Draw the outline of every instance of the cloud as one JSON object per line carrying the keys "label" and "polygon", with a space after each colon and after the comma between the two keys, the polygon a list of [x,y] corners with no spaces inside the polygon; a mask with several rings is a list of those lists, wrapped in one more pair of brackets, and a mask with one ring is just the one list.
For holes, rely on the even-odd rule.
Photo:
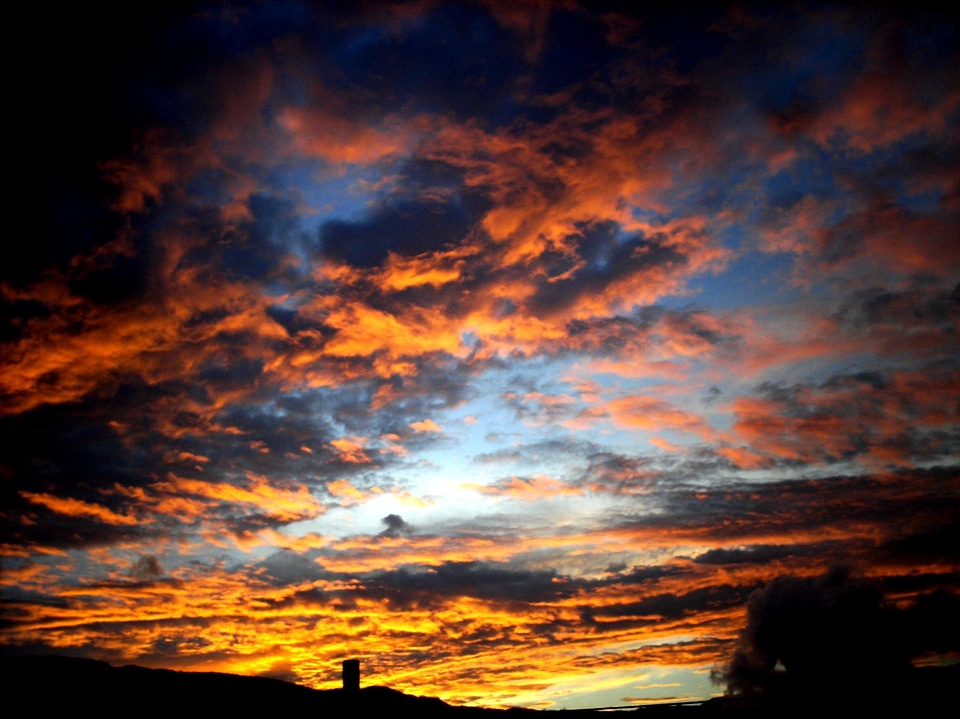
{"label": "cloud", "polygon": [[424,420],[411,423],[409,426],[416,432],[421,432],[432,433],[441,432],[442,428],[430,419],[424,419]]}
{"label": "cloud", "polygon": [[[442,597],[466,596],[489,600],[509,602],[531,602],[546,601],[566,594],[570,591],[555,582],[551,573],[515,570],[505,566],[482,562],[447,562],[423,572],[410,572],[403,569],[378,575],[373,586],[396,595],[394,601],[417,601],[437,602]],[[409,592],[397,591],[405,589],[413,590]]]}
{"label": "cloud", "polygon": [[435,288],[461,280],[467,258],[479,251],[477,247],[466,246],[447,251],[427,254],[407,259],[394,254],[388,255],[382,277],[379,282],[385,291],[399,292],[410,288],[428,285]]}
{"label": "cloud", "polygon": [[465,482],[464,487],[488,495],[508,497],[514,497],[526,501],[539,501],[554,497],[577,495],[581,494],[583,490],[579,488],[570,486],[561,481],[545,476],[537,476],[530,478],[522,478],[514,477],[500,480],[491,485],[479,485]]}
{"label": "cloud", "polygon": [[139,520],[134,516],[115,512],[102,505],[66,497],[60,497],[44,493],[35,493],[23,491],[18,493],[29,502],[43,506],[56,513],[71,517],[83,518],[96,520],[107,524],[129,526],[138,524]]}
{"label": "cloud", "polygon": [[957,379],[951,370],[932,369],[927,372],[902,371],[890,376],[868,374],[835,376],[818,386],[775,387],[768,385],[761,387],[766,397],[741,397],[734,400],[732,406],[736,419],[733,427],[734,433],[749,443],[754,455],[760,453],[785,460],[833,462],[857,456],[864,463],[904,463],[913,452],[937,452],[941,433],[949,423],[952,409],[944,409],[938,398],[956,386]]}
{"label": "cloud", "polygon": [[822,551],[823,547],[814,545],[808,546],[796,544],[788,545],[756,545],[740,548],[717,548],[711,549],[695,557],[694,561],[699,564],[726,565],[749,563],[760,563],[772,561],[787,557],[804,555],[818,551]]}
{"label": "cloud", "polygon": [[[867,261],[886,268],[896,268],[897,273],[933,275],[948,278],[954,277],[960,264],[960,251],[956,250],[955,214],[938,209],[929,213],[907,209],[889,197],[878,193],[867,207],[835,224],[827,224],[815,233],[814,265],[821,270],[836,272],[845,265],[860,261]],[[904,237],[911,238],[909,242],[903,242]]]}
{"label": "cloud", "polygon": [[381,522],[387,526],[378,536],[387,537],[396,537],[411,534],[415,529],[400,516],[393,513],[382,518]]}
{"label": "cloud", "polygon": [[366,501],[373,495],[363,492],[358,489],[347,479],[340,479],[327,483],[327,490],[330,494],[338,499],[342,505],[347,506],[360,502]]}
{"label": "cloud", "polygon": [[354,438],[332,439],[330,443],[334,449],[339,459],[344,462],[354,464],[369,464],[371,460],[364,450],[365,442],[364,438]]}
{"label": "cloud", "polygon": [[159,561],[154,555],[145,555],[139,557],[130,568],[129,573],[132,578],[142,581],[157,579],[162,576],[163,570]]}
{"label": "cloud", "polygon": [[[16,209],[28,227],[13,262],[0,267],[0,615],[4,650],[81,653],[123,663],[289,676],[325,688],[345,646],[381,657],[378,682],[463,703],[573,707],[594,689],[616,701],[641,667],[672,675],[687,695],[703,695],[704,669],[731,658],[747,595],[765,585],[788,606],[823,609],[881,591],[880,614],[907,627],[910,660],[933,665],[958,653],[948,617],[957,591],[958,301],[957,24],[946,12],[794,7],[756,13],[721,7],[602,12],[587,3],[422,2],[405,3],[232,5],[197,14],[166,8],[152,23],[128,13],[118,34],[100,12],[74,12],[46,39],[52,71],[44,84],[25,74],[15,95],[32,108],[14,134],[29,152],[11,173],[27,191]],[[830,596],[822,571],[837,564],[860,567],[869,580],[843,579]],[[86,108],[63,123],[62,105]]]}
{"label": "cloud", "polygon": [[613,400],[606,405],[608,411],[615,422],[629,427],[647,430],[660,431],[668,428],[677,429],[696,434],[705,439],[711,438],[713,433],[708,424],[700,417],[682,410],[661,399],[652,396],[634,395]]}
{"label": "cloud", "polygon": [[[189,515],[199,517],[209,510],[211,502],[229,509],[253,510],[274,522],[286,523],[315,517],[324,512],[324,506],[314,498],[306,486],[297,484],[288,488],[273,484],[265,477],[250,475],[244,484],[195,480],[170,474],[165,481],[155,483],[152,487],[160,497],[156,504],[157,511],[174,514],[185,511]],[[192,503],[190,497],[197,497],[204,501]]]}
{"label": "cloud", "polygon": [[[321,227],[319,241],[325,255],[358,268],[368,269],[386,265],[388,258],[386,285],[392,289],[403,286],[404,282],[398,273],[402,273],[404,265],[411,269],[411,262],[400,259],[425,255],[436,248],[459,243],[469,230],[470,219],[458,197],[447,198],[410,200],[396,205],[385,205],[379,208],[374,216],[363,222],[329,221]],[[431,284],[429,281],[415,284]]]}
{"label": "cloud", "polygon": [[400,118],[389,118],[379,127],[365,124],[362,119],[351,117],[350,106],[334,91],[319,88],[315,87],[317,106],[302,108],[289,107],[284,109],[278,118],[278,124],[290,135],[291,151],[307,157],[316,157],[330,163],[370,164],[387,159],[391,155],[407,150],[414,140],[412,136],[417,126],[408,124]]}
{"label": "cloud", "polygon": [[315,581],[324,577],[324,573],[316,563],[311,561],[302,554],[288,549],[284,549],[269,556],[263,562],[263,566],[271,578],[283,585],[298,585],[304,582]]}

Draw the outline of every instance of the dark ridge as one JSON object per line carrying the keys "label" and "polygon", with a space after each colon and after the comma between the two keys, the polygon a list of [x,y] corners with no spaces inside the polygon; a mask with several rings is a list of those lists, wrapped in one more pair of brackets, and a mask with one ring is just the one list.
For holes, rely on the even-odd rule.
{"label": "dark ridge", "polygon": [[[316,690],[277,679],[208,672],[189,672],[131,666],[114,667],[104,661],[58,656],[3,656],[0,661],[6,704],[40,716],[54,716],[54,712],[95,713],[99,716],[165,715],[177,718],[214,715],[246,717],[301,711],[318,718],[356,716],[453,717],[464,719],[499,716],[530,716],[540,711],[516,708],[504,710],[452,706],[437,698],[413,696],[384,686],[369,686],[356,691]],[[871,696],[831,696],[794,693],[779,696],[721,697],[702,702],[641,705],[630,711],[648,719],[660,717],[728,717],[738,719],[769,717],[807,718],[818,713],[841,713],[865,717],[884,716],[925,716],[937,708],[951,705],[955,688],[960,685],[960,663],[950,666],[915,670],[898,685]],[[564,716],[597,716],[598,710],[566,710]]]}
{"label": "dark ridge", "polygon": [[[0,659],[7,706],[29,707],[31,715],[56,716],[55,712],[94,712],[101,716],[130,716],[146,710],[151,716],[164,715],[175,717],[232,715],[240,717],[271,716],[279,712],[309,712],[303,715],[317,718],[390,714],[415,717],[459,717],[503,715],[503,710],[450,706],[438,698],[414,696],[382,686],[369,686],[356,691],[345,691],[341,689],[317,690],[273,678],[241,676],[214,672],[191,672],[128,666],[114,667],[104,661],[58,656],[6,657]],[[511,716],[530,711],[510,709]]]}

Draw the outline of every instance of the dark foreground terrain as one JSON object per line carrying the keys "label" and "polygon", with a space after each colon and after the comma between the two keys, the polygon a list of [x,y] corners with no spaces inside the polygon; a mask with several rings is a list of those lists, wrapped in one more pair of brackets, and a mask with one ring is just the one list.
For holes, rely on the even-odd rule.
{"label": "dark foreground terrain", "polygon": [[[324,717],[408,716],[413,717],[510,717],[531,716],[544,713],[525,709],[499,710],[452,706],[436,698],[418,697],[384,687],[372,686],[349,692],[340,689],[316,690],[276,679],[215,673],[185,672],[129,666],[115,667],[101,661],[62,657],[1,657],[0,664],[6,708],[19,707],[25,714],[46,716],[94,713],[100,716],[167,715],[178,719],[197,716],[271,717],[297,711],[297,716]],[[701,717],[809,717],[821,712],[851,716],[933,716],[952,712],[960,682],[960,664],[947,668],[917,670],[897,685],[886,687],[867,699],[794,693],[776,698],[717,698],[698,705],[650,705],[637,707],[629,713],[640,712],[645,719],[660,717],[697,719]],[[596,715],[601,712],[594,710],[564,711],[564,716]]]}

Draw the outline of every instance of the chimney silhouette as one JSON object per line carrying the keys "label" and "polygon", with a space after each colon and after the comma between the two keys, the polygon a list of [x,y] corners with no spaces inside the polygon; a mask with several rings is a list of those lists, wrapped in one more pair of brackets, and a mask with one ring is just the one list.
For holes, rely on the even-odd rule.
{"label": "chimney silhouette", "polygon": [[351,659],[342,661],[342,682],[344,691],[359,691],[360,685],[360,662],[356,659]]}

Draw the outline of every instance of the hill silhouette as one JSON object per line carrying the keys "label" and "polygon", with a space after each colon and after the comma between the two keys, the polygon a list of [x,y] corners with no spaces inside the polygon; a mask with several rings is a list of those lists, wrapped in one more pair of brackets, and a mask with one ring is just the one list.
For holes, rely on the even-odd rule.
{"label": "hill silhouette", "polygon": [[[274,716],[278,713],[304,712],[313,717],[374,716],[431,717],[522,717],[543,713],[535,710],[515,708],[505,710],[452,706],[437,698],[415,696],[382,686],[369,686],[353,692],[340,689],[317,690],[277,679],[210,672],[189,672],[133,666],[114,667],[104,661],[58,656],[5,657],[0,659],[7,706],[29,708],[31,714],[96,712],[100,716],[129,716],[134,713],[183,717],[221,715],[245,717]],[[870,697],[832,696],[790,696],[788,702],[779,697],[720,697],[695,705],[643,705],[632,710],[646,717],[712,718],[809,717],[812,711],[854,710],[858,716],[887,715],[892,708],[909,716],[920,716],[945,705],[960,680],[960,664],[948,667],[915,670],[889,693]],[[597,715],[599,710],[566,710],[564,716]]]}
{"label": "hill silhouette", "polygon": [[[241,676],[214,672],[191,672],[147,668],[131,665],[114,667],[104,661],[58,656],[4,657],[1,666],[9,706],[29,706],[33,712],[48,716],[56,712],[94,711],[101,714],[130,716],[133,712],[148,711],[151,715],[192,716],[204,715],[273,716],[278,712],[308,712],[307,716],[320,717],[346,716],[350,713],[426,717],[462,717],[503,715],[502,710],[452,706],[437,698],[413,696],[384,686],[368,686],[352,692],[340,689],[318,690],[273,678]],[[513,709],[509,713],[529,713],[529,710]]]}

